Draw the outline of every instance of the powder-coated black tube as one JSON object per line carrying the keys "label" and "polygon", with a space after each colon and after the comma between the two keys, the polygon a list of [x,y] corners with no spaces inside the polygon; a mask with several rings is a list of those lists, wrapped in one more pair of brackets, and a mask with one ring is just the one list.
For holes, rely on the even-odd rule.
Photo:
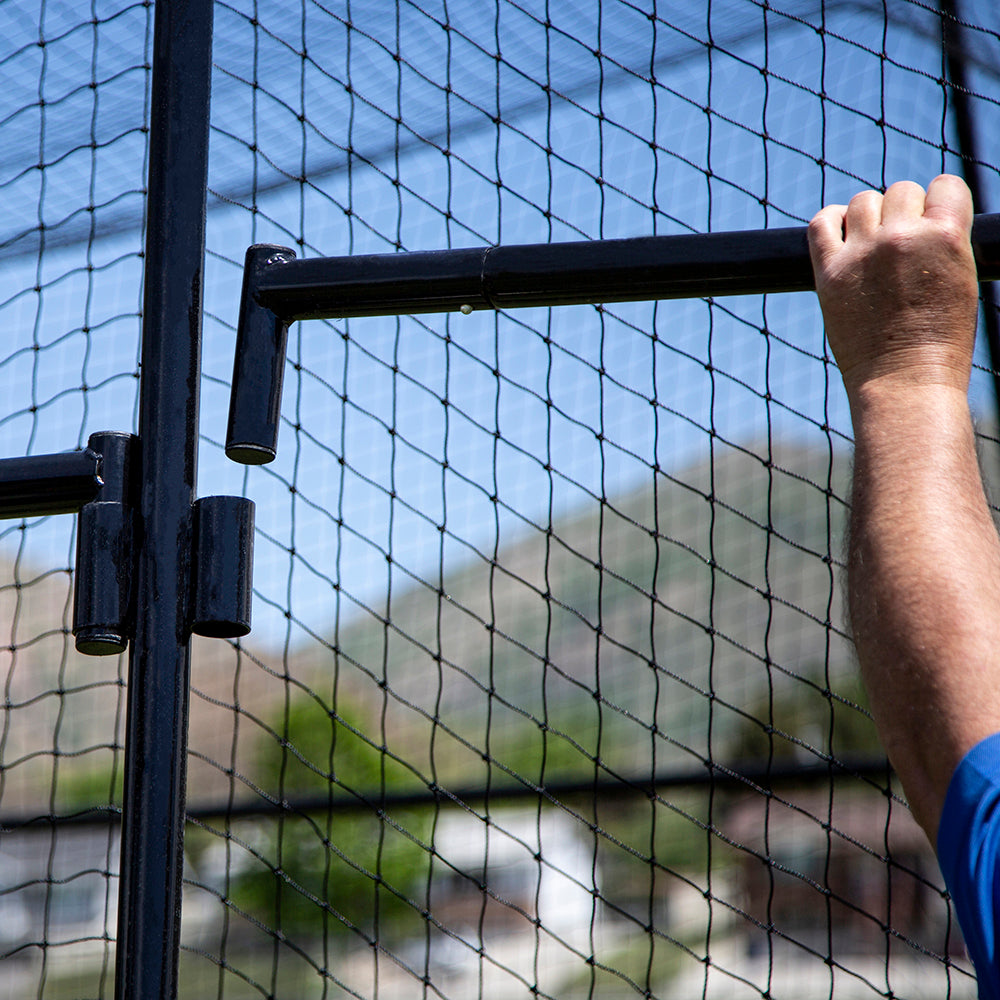
{"label": "powder-coated black tube", "polygon": [[246,252],[232,384],[234,388],[231,400],[225,449],[228,457],[237,463],[253,465],[269,462],[275,458],[280,418],[280,407],[286,351],[288,322],[260,303],[254,293],[261,272],[294,259],[295,252],[287,248],[262,244],[251,246]]}
{"label": "powder-coated black tube", "polygon": [[0,518],[7,519],[77,512],[83,505],[96,499],[101,492],[100,455],[89,450],[0,460]]}
{"label": "powder-coated black tube", "polygon": [[196,500],[194,517],[195,565],[192,628],[196,634],[212,637],[240,637],[248,634],[251,629],[254,522],[255,504],[247,498],[236,496],[211,496]]}
{"label": "powder-coated black tube", "polygon": [[115,655],[126,651],[130,634],[130,603],[132,587],[132,510],[120,502],[92,502],[83,506],[78,516],[77,551],[74,579],[74,615],[73,632],[77,650],[86,655]]}
{"label": "powder-coated black tube", "polygon": [[[495,309],[811,290],[814,286],[805,226],[783,229],[388,254],[302,259],[272,255],[275,262],[255,269],[249,292],[253,300],[287,322],[301,319],[404,314],[472,309]],[[973,239],[980,281],[1000,280],[1000,215],[980,215],[974,220]]]}
{"label": "powder-coated black tube", "polygon": [[101,432],[90,435],[89,448],[101,456],[101,475],[104,484],[98,501],[85,504],[78,515],[74,592],[73,631],[77,650],[88,655],[114,655],[124,651],[133,633],[133,580],[134,576],[133,521],[133,466],[136,439],[125,432]]}
{"label": "powder-coated black tube", "polygon": [[153,54],[139,424],[135,636],[130,648],[122,854],[115,989],[116,1000],[173,1000],[177,995],[190,653],[191,508],[195,496],[212,27],[212,0],[156,0]]}

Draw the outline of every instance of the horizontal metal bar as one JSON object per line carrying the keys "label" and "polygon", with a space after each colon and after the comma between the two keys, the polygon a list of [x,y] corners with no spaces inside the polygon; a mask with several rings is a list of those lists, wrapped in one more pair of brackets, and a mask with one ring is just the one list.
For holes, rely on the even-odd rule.
{"label": "horizontal metal bar", "polygon": [[95,499],[104,485],[100,474],[101,456],[89,449],[80,451],[0,460],[0,518],[8,519],[78,512],[83,505]]}
{"label": "horizontal metal bar", "polygon": [[[294,260],[294,252],[278,247],[253,273],[250,291],[256,301],[284,320],[476,310],[799,291],[814,288],[805,227],[766,230],[669,236]],[[1000,215],[979,215],[974,220],[973,243],[980,281],[1000,280]]]}
{"label": "horizontal metal bar", "polygon": [[[187,821],[264,817],[280,815],[359,811],[458,804],[484,800],[498,802],[543,797],[555,803],[582,797],[603,800],[633,797],[657,798],[668,789],[706,787],[743,791],[799,787],[848,779],[865,782],[882,793],[892,772],[884,755],[856,756],[813,762],[742,760],[725,765],[710,761],[698,768],[663,772],[654,776],[610,776],[550,781],[541,787],[525,779],[487,787],[480,785],[446,789],[440,786],[420,788],[411,792],[370,790],[350,795],[296,797],[280,801],[261,797],[248,802],[205,802],[186,806]],[[68,815],[32,814],[0,816],[0,832],[40,825],[106,825],[120,823],[120,809],[103,806]]]}
{"label": "horizontal metal bar", "polygon": [[450,788],[435,786],[406,791],[383,792],[374,790],[347,795],[302,797],[281,801],[259,798],[249,802],[220,804],[208,803],[188,805],[187,819],[197,821],[219,818],[247,818],[278,815],[368,811],[374,809],[412,808],[465,803],[488,799],[492,802],[510,802],[541,797],[555,804],[578,798],[608,800],[639,797],[657,800],[671,789],[709,787],[743,792],[794,788],[848,779],[863,782],[882,792],[892,772],[885,756],[859,756],[814,763],[756,760],[745,760],[726,765],[708,761],[703,767],[660,773],[652,777],[606,775],[595,778],[557,779],[540,786],[524,778],[485,787],[481,785]]}

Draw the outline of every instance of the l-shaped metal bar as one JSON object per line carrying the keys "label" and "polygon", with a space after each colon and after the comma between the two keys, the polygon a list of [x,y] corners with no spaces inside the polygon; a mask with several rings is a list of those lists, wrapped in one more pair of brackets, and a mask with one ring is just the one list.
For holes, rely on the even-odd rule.
{"label": "l-shaped metal bar", "polygon": [[[814,288],[805,226],[783,229],[491,247],[297,260],[293,249],[271,245],[250,246],[246,256],[226,451],[232,460],[246,464],[264,464],[275,457],[287,328],[295,320],[513,308],[798,291]],[[978,215],[973,222],[972,240],[980,281],[1000,280],[1000,215]]]}

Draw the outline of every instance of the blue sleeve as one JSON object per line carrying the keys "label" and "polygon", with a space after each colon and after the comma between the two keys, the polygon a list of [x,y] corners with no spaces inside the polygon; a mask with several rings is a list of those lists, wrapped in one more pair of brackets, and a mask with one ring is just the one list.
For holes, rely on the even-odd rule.
{"label": "blue sleeve", "polygon": [[976,969],[981,1000],[1000,1000],[1000,947],[997,918],[1000,913],[1000,736],[999,732],[973,747],[956,768],[947,792],[937,837],[937,853],[942,872],[953,901],[969,954]]}

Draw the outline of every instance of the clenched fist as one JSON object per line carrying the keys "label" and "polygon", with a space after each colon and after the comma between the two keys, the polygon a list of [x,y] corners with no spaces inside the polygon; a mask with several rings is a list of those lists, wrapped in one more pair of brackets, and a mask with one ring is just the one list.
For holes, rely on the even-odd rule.
{"label": "clenched fist", "polygon": [[850,398],[875,380],[896,385],[943,385],[968,390],[977,320],[978,289],[970,239],[973,211],[970,193],[962,178],[941,174],[925,190],[909,180],[891,185],[884,195],[868,190],[854,196],[848,205],[825,206],[810,222],[808,233],[817,291],[824,316],[827,335]]}

